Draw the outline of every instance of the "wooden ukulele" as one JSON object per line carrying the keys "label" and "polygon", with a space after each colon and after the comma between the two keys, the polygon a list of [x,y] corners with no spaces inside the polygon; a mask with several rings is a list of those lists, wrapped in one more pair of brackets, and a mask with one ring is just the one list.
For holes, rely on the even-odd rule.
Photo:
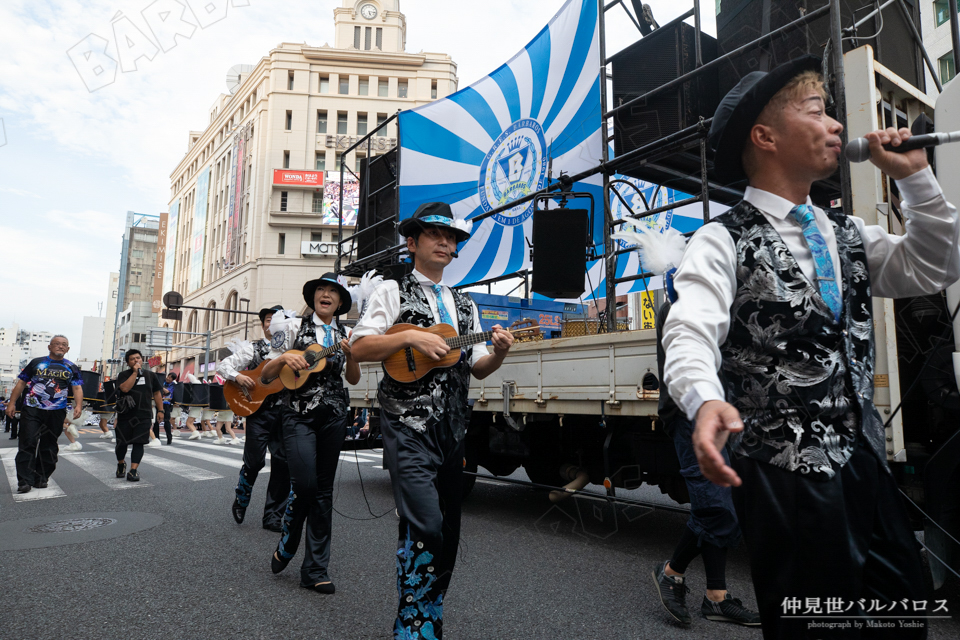
{"label": "wooden ukulele", "polygon": [[268,361],[263,361],[254,369],[240,372],[250,378],[256,383],[252,389],[245,389],[234,381],[226,381],[223,388],[224,397],[233,412],[238,416],[246,417],[257,411],[267,397],[283,390],[283,385],[279,378],[274,380],[268,384],[262,382],[261,374],[264,367]]}
{"label": "wooden ukulele", "polygon": [[[451,325],[443,323],[428,327],[424,327],[408,324],[396,324],[386,331],[386,336],[405,331],[420,331],[434,334],[444,338],[446,343],[451,349],[444,357],[436,361],[412,348],[408,347],[393,354],[384,360],[383,364],[386,374],[396,381],[403,383],[411,383],[420,379],[435,368],[448,368],[457,363],[461,356],[461,348],[475,344],[486,342],[492,338],[493,331],[459,336]],[[540,333],[539,325],[535,320],[525,319],[513,323],[507,331],[516,337],[536,335]]]}
{"label": "wooden ukulele", "polygon": [[311,376],[321,372],[327,367],[327,357],[342,349],[339,340],[336,344],[325,348],[317,343],[311,344],[306,350],[291,350],[284,352],[303,356],[309,365],[307,369],[295,371],[285,364],[282,368],[278,379],[286,389],[295,390],[305,385]]}

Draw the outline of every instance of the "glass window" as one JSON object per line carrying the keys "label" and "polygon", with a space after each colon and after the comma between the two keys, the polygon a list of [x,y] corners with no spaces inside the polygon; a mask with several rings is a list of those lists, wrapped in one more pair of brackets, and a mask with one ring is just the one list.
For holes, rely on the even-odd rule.
{"label": "glass window", "polygon": [[336,171],[340,171],[341,169],[341,157],[342,159],[341,153],[337,152],[335,156],[335,166],[334,170]]}
{"label": "glass window", "polygon": [[358,91],[359,95],[364,96],[369,95],[369,78],[362,78],[359,80]]}
{"label": "glass window", "polygon": [[955,62],[953,52],[950,52],[938,59],[939,65],[941,83],[945,84],[954,78],[956,74]]}
{"label": "glass window", "polygon": [[320,171],[325,171],[325,155],[326,155],[324,151],[317,151],[315,159],[315,170]]}
{"label": "glass window", "polygon": [[431,86],[431,99],[437,99],[438,92],[437,91],[438,86],[437,85],[437,80],[433,80]]}
{"label": "glass window", "polygon": [[376,28],[376,45],[377,49],[382,49],[382,42],[383,28]]}
{"label": "glass window", "polygon": [[319,91],[321,94],[325,94],[329,93],[329,77],[325,76],[321,76],[319,82]]}
{"label": "glass window", "polygon": [[284,151],[283,158],[283,168],[288,169],[286,168],[290,168],[290,152],[288,151]]}
{"label": "glass window", "polygon": [[357,156],[355,162],[355,171],[358,175],[361,169],[361,162],[362,158],[359,156]]}
{"label": "glass window", "polygon": [[398,98],[408,98],[408,80],[400,80],[398,83]]}
{"label": "glass window", "polygon": [[389,81],[385,79],[380,79],[378,83],[378,97],[388,97],[389,87]]}
{"label": "glass window", "polygon": [[[387,118],[386,114],[381,114],[377,113],[377,122],[378,128],[385,122]],[[387,137],[387,127],[383,127],[378,130],[377,135],[379,137]]]}
{"label": "glass window", "polygon": [[280,195],[280,212],[287,212],[288,198],[288,191],[282,191]]}
{"label": "glass window", "polygon": [[371,50],[371,31],[372,31],[370,27],[365,27],[364,38],[364,50]]}
{"label": "glass window", "polygon": [[317,134],[325,134],[327,131],[327,112],[318,110],[317,115]]}
{"label": "glass window", "polygon": [[133,294],[139,294],[141,291],[141,287],[138,285],[131,285],[130,288],[130,293]]}
{"label": "glass window", "polygon": [[936,26],[939,26],[949,21],[950,17],[949,5],[947,0],[935,0],[933,4]]}
{"label": "glass window", "polygon": [[357,136],[363,136],[367,134],[368,122],[366,113],[359,113],[357,117]]}
{"label": "glass window", "polygon": [[349,91],[349,76],[345,76],[341,75],[339,81],[339,94],[344,95],[348,95]]}
{"label": "glass window", "polygon": [[287,110],[285,118],[285,130],[289,131],[292,130],[292,111]]}
{"label": "glass window", "polygon": [[345,135],[348,133],[347,128],[347,113],[343,112],[338,112],[337,121],[337,133],[340,135]]}
{"label": "glass window", "polygon": [[312,212],[318,214],[323,212],[322,201],[323,203],[323,196],[322,192],[314,192],[312,202]]}
{"label": "glass window", "polygon": [[293,90],[294,86],[294,73],[295,72],[292,71],[288,72],[288,90]]}
{"label": "glass window", "polygon": [[281,233],[278,237],[278,254],[282,256],[285,252],[285,234]]}
{"label": "glass window", "polygon": [[322,236],[322,232],[318,231],[314,231],[316,232],[311,232],[311,242],[321,242],[323,241]]}
{"label": "glass window", "polygon": [[361,43],[361,26],[355,26],[354,31],[354,48],[359,50]]}

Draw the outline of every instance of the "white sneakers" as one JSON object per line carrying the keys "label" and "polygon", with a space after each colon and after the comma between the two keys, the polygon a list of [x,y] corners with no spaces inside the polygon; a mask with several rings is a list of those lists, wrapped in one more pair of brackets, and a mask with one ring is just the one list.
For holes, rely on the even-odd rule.
{"label": "white sneakers", "polygon": [[66,447],[66,450],[73,451],[78,451],[82,450],[82,444],[78,441],[77,441],[70,444]]}
{"label": "white sneakers", "polygon": [[224,445],[226,444],[226,440],[222,437],[216,439],[214,443],[215,444]]}
{"label": "white sneakers", "polygon": [[172,428],[171,435],[174,437],[181,437],[181,433],[179,429],[174,428],[173,430]]}
{"label": "white sneakers", "polygon": [[201,438],[201,432],[197,431],[193,431],[187,439],[190,440],[196,440]]}
{"label": "white sneakers", "polygon": [[147,446],[156,448],[157,447],[161,447],[162,445],[161,441],[157,438],[155,438],[151,440]]}
{"label": "white sneakers", "polygon": [[102,433],[98,438],[103,439],[112,440],[114,436],[112,432],[108,431],[104,433]]}
{"label": "white sneakers", "polygon": [[244,444],[244,440],[238,437],[235,437],[229,441],[230,446],[231,445],[240,445]]}

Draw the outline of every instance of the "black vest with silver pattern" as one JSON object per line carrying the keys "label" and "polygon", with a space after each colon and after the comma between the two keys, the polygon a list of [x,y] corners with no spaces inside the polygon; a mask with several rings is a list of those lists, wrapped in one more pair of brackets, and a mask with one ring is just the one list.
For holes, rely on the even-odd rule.
{"label": "black vest with silver pattern", "polygon": [[[421,434],[446,419],[453,431],[454,438],[459,442],[465,434],[469,412],[467,400],[470,382],[470,365],[473,347],[466,347],[458,363],[452,367],[435,369],[415,383],[400,383],[385,375],[380,383],[378,397],[382,409],[402,424]],[[399,281],[400,312],[396,322],[425,327],[433,326],[435,322],[432,310],[420,284],[414,275],[409,274]],[[459,335],[467,335],[473,330],[473,307],[468,297],[452,289],[456,307]]]}
{"label": "black vest with silver pattern", "polygon": [[[316,374],[302,387],[295,391],[284,391],[284,403],[298,413],[306,414],[324,410],[330,419],[336,420],[345,418],[349,411],[349,399],[343,380],[345,357],[341,350],[328,356],[326,366],[322,372]],[[313,315],[303,318],[292,349],[303,350],[315,343],[322,344],[324,332],[313,320]],[[334,342],[339,342],[348,336],[338,322],[331,333]]]}
{"label": "black vest with silver pattern", "polygon": [[780,236],[759,211],[747,202],[743,202],[710,222],[725,226],[735,243],[737,258],[735,298],[730,310],[731,324],[728,336],[720,348],[722,359],[720,375],[728,402],[738,408],[746,428],[729,441],[734,455],[745,456],[820,480],[829,479],[849,460],[860,432],[886,467],[883,424],[873,404],[873,377],[875,352],[869,272],[862,238],[852,221],[842,213],[826,212],[835,230],[841,267],[843,307],[839,325],[816,287],[807,279]]}

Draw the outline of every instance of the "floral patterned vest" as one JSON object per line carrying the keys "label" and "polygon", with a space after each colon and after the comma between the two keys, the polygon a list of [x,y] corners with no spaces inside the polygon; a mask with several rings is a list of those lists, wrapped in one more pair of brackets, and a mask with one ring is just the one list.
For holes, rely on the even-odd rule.
{"label": "floral patterned vest", "polygon": [[[325,409],[330,419],[337,420],[345,418],[349,411],[349,398],[343,380],[343,373],[345,365],[345,356],[340,350],[327,357],[327,365],[321,373],[313,375],[305,385],[296,391],[287,390],[283,392],[284,403],[298,413],[306,414]],[[292,348],[302,350],[315,343],[323,343],[324,331],[313,322],[313,313],[303,319]],[[343,328],[337,323],[331,334],[334,342],[339,342],[347,337]]]}
{"label": "floral patterned vest", "polygon": [[730,310],[731,322],[729,334],[720,348],[722,359],[720,375],[728,402],[738,408],[746,428],[729,441],[732,452],[820,480],[828,480],[850,459],[859,433],[886,468],[883,423],[873,403],[873,379],[875,352],[870,284],[866,253],[859,233],[850,218],[834,211],[826,213],[835,230],[841,267],[843,307],[839,323],[834,322],[833,315],[816,288],[805,276],[780,236],[759,211],[747,202],[742,202],[710,223],[724,225],[735,243],[737,258],[735,298]]}
{"label": "floral patterned vest", "polygon": [[[446,419],[457,441],[461,440],[466,431],[469,408],[467,401],[470,379],[471,346],[466,348],[457,364],[452,367],[435,369],[415,383],[398,383],[385,374],[380,383],[378,397],[382,409],[402,424],[421,434]],[[435,324],[434,317],[422,287],[414,275],[408,274],[399,281],[400,312],[396,322],[428,327]],[[453,294],[457,313],[459,335],[466,335],[473,330],[473,307],[468,297],[454,290]]]}

